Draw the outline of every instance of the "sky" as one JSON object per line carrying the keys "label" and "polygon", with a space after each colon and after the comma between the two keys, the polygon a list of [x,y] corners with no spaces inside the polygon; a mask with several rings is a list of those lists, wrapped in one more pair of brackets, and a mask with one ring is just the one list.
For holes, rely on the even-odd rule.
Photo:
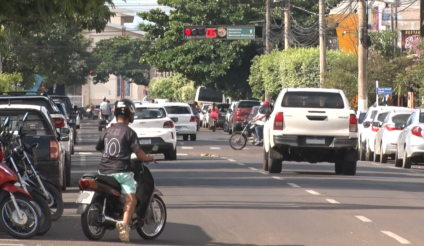
{"label": "sky", "polygon": [[[150,9],[159,8],[169,13],[170,8],[168,7],[161,6],[157,4],[157,0],[126,0],[126,2],[122,0],[114,0],[115,7],[124,8],[132,10],[136,12],[148,12]],[[136,15],[135,15],[133,23],[126,23],[125,26],[131,28],[135,28],[139,25],[137,24],[144,21]]]}

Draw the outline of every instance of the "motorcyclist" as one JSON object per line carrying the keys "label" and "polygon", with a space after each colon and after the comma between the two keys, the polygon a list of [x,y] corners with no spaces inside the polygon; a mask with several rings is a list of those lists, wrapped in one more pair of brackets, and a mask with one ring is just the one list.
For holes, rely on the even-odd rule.
{"label": "motorcyclist", "polygon": [[103,153],[99,166],[99,174],[113,177],[121,184],[122,192],[125,198],[124,214],[123,221],[117,222],[116,226],[119,230],[119,236],[122,242],[129,242],[129,233],[130,229],[129,224],[137,202],[135,194],[136,192],[136,187],[134,178],[134,174],[131,168],[131,154],[135,153],[138,159],[147,162],[151,162],[155,159],[151,156],[147,156],[140,148],[136,132],[128,126],[134,119],[135,105],[130,99],[121,99],[115,103],[115,109],[114,114],[117,120],[117,124],[108,128],[100,138],[95,149]]}
{"label": "motorcyclist", "polygon": [[215,103],[213,103],[211,109],[210,107],[210,112],[209,119],[210,125],[213,122],[212,119],[215,119],[215,125],[216,123],[217,122],[219,117],[218,112],[218,108]]}
{"label": "motorcyclist", "polygon": [[270,105],[268,101],[264,101],[261,106],[261,107],[258,111],[259,111],[257,116],[255,116],[252,120],[252,122],[255,122],[255,130],[257,138],[257,143],[256,141],[255,145],[259,145],[263,143],[263,139],[262,141],[263,135],[263,129],[266,119],[267,114],[262,112],[265,110],[261,109],[263,110],[260,109],[266,107],[268,107],[269,109]]}

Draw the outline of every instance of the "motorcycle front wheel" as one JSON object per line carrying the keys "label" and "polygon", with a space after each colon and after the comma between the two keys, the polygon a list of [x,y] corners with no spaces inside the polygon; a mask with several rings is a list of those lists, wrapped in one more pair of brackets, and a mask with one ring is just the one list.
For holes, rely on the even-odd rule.
{"label": "motorcycle front wheel", "polygon": [[64,205],[62,197],[60,193],[57,189],[57,188],[50,184],[51,183],[44,182],[43,184],[49,196],[47,200],[48,205],[50,208],[52,221],[54,221],[58,220],[62,216],[64,209]]}
{"label": "motorcycle front wheel", "polygon": [[32,192],[31,196],[32,196],[34,200],[32,203],[35,207],[36,208],[39,215],[40,220],[40,227],[37,234],[39,236],[46,234],[50,229],[52,224],[51,214],[50,207],[49,207],[45,198],[37,193]]}
{"label": "motorcycle front wheel", "polygon": [[[167,216],[166,207],[164,202],[159,196],[155,194],[152,202],[147,212],[146,218],[142,227],[136,229],[138,234],[144,239],[148,240],[152,240],[158,237],[163,231],[165,227]],[[153,212],[154,214],[156,216],[153,216]]]}
{"label": "motorcycle front wheel", "polygon": [[37,210],[31,202],[29,198],[23,195],[19,194],[15,194],[15,199],[18,206],[21,212],[22,216],[20,220],[18,212],[15,207],[11,198],[5,198],[0,204],[1,217],[0,220],[0,226],[11,236],[18,239],[29,239],[33,237],[38,233],[40,226],[39,214],[38,214]]}
{"label": "motorcycle front wheel", "polygon": [[241,150],[245,147],[247,143],[247,139],[245,135],[240,133],[233,133],[230,138],[229,141],[231,148],[235,150]]}

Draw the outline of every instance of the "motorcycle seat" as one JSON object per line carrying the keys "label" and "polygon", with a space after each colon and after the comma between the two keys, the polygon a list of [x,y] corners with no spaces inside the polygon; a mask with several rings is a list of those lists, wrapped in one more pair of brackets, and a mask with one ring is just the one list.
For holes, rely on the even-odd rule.
{"label": "motorcycle seat", "polygon": [[96,179],[97,182],[108,185],[115,189],[119,191],[121,191],[121,184],[113,177],[109,176],[101,175],[97,173],[87,173],[82,176],[84,177],[90,177]]}

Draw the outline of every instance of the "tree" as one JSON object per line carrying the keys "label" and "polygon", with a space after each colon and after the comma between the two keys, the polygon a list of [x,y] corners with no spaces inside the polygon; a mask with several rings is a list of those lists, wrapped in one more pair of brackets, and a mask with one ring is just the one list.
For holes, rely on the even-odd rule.
{"label": "tree", "polygon": [[34,82],[34,73],[40,74],[43,77],[46,84],[62,83],[69,84],[82,84],[86,83],[86,77],[91,69],[96,65],[88,51],[92,41],[85,38],[83,34],[79,23],[70,21],[63,20],[47,24],[26,36],[23,37],[18,33],[12,29],[4,30],[3,35],[7,41],[7,49],[3,49],[2,64],[3,62],[3,71],[10,73],[17,72],[22,74],[23,78],[23,87],[32,86]]}
{"label": "tree", "polygon": [[194,82],[189,80],[180,74],[177,73],[167,78],[158,78],[160,77],[155,78],[150,82],[149,89],[149,98],[172,98],[178,101],[187,102],[194,101],[196,93],[196,88]]}
{"label": "tree", "polygon": [[149,66],[146,64],[140,65],[140,58],[143,54],[143,40],[136,38],[132,38],[128,35],[127,37],[122,37],[120,36],[102,40],[96,43],[96,46],[93,50],[92,55],[100,62],[95,71],[97,75],[95,83],[106,83],[109,79],[110,74],[117,76],[121,75],[125,78],[132,79],[132,82],[141,85],[147,85],[148,83]]}
{"label": "tree", "polygon": [[22,75],[17,73],[7,74],[9,73],[0,73],[0,91],[18,91],[17,89],[17,87],[18,89],[22,82]]}

